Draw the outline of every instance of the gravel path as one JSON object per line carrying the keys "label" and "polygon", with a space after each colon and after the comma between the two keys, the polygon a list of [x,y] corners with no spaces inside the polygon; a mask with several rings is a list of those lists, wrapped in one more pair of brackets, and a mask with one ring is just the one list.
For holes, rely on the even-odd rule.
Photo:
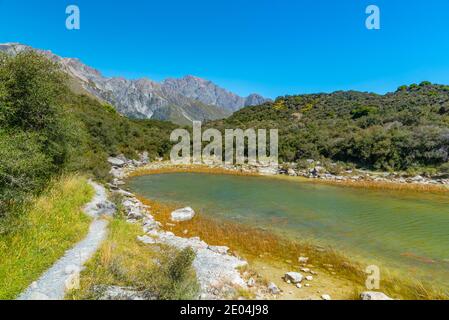
{"label": "gravel path", "polygon": [[63,300],[65,295],[66,290],[76,287],[79,282],[79,273],[82,269],[84,264],[91,258],[107,235],[107,229],[108,221],[100,218],[104,215],[112,215],[115,211],[115,206],[108,201],[105,189],[101,185],[91,182],[90,183],[95,190],[95,195],[92,201],[84,208],[84,212],[95,220],[92,223],[88,234],[86,238],[67,251],[63,257],[59,260],[23,293],[18,298],[18,300]]}

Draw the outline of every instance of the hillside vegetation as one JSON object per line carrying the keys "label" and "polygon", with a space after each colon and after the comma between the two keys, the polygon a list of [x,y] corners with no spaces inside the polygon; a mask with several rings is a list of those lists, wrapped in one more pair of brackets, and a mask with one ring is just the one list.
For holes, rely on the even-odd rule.
{"label": "hillside vegetation", "polygon": [[229,128],[278,128],[280,133],[279,142],[281,162],[296,162],[307,159],[338,161],[369,169],[391,171],[395,170],[434,173],[438,170],[449,174],[449,86],[435,85],[428,82],[424,82],[419,85],[403,86],[394,93],[383,95],[355,92],[337,92],[330,94],[301,95],[280,97],[273,102],[261,106],[245,108],[227,119],[210,123],[208,127]]}
{"label": "hillside vegetation", "polygon": [[[96,179],[108,179],[109,168],[106,161],[108,156],[123,153],[129,157],[137,159],[137,151],[150,151],[150,157],[164,156],[170,149],[169,134],[175,126],[167,122],[143,120],[131,120],[120,115],[111,107],[85,95],[75,94],[67,87],[71,80],[61,71],[59,66],[39,54],[31,52],[24,52],[13,57],[4,55],[0,55],[0,227],[5,225],[8,218],[12,219],[29,197],[44,189],[50,180],[64,172],[84,172],[95,175]],[[0,232],[7,232],[3,226]]]}
{"label": "hillside vegetation", "polygon": [[24,290],[58,259],[75,243],[79,241],[87,234],[91,219],[82,211],[82,207],[91,200],[94,191],[85,178],[71,175],[56,180],[38,197],[11,222],[7,231],[0,233],[0,299],[13,299]]}

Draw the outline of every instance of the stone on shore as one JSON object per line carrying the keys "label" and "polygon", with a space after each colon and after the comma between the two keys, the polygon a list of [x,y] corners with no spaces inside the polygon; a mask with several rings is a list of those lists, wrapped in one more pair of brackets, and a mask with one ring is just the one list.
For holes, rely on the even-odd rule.
{"label": "stone on shore", "polygon": [[247,283],[247,286],[250,287],[250,288],[255,286],[256,282],[254,279],[255,278],[250,278]]}
{"label": "stone on shore", "polygon": [[286,281],[290,281],[291,283],[296,284],[302,282],[303,278],[302,274],[295,272],[290,272],[285,274],[285,279]]}
{"label": "stone on shore", "polygon": [[219,254],[223,255],[227,255],[229,250],[229,248],[225,246],[211,246],[207,247],[212,251]]}
{"label": "stone on shore", "polygon": [[124,160],[114,157],[109,157],[108,159],[108,163],[112,165],[113,166],[119,167],[123,167],[126,163]]}
{"label": "stone on shore", "polygon": [[277,284],[271,283],[268,286],[268,290],[271,294],[276,295],[280,293],[280,289],[275,285]]}
{"label": "stone on shore", "polygon": [[366,301],[371,300],[395,300],[389,297],[385,294],[381,292],[367,291],[369,292],[363,292],[361,295],[361,299]]}
{"label": "stone on shore", "polygon": [[192,208],[188,207],[181,209],[172,212],[171,215],[171,220],[175,222],[179,222],[188,221],[194,218],[195,214],[195,212]]}
{"label": "stone on shore", "polygon": [[133,300],[137,301],[142,300],[155,300],[155,297],[148,296],[148,295],[138,291],[132,288],[128,288],[115,286],[95,286],[94,291],[99,298],[97,300]]}

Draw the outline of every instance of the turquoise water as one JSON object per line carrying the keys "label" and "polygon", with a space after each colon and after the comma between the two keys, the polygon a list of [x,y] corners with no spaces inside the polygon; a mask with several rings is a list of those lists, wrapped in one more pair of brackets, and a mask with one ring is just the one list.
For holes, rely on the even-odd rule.
{"label": "turquoise water", "polygon": [[449,286],[449,199],[448,195],[398,191],[380,191],[315,184],[282,179],[189,173],[174,173],[139,177],[131,180],[128,185],[132,191],[151,199],[164,202],[174,203],[180,206],[191,206],[198,212],[209,215],[259,227],[300,239],[305,239],[332,246],[351,256],[361,259],[365,262],[405,272],[412,272],[425,280],[430,280]]}

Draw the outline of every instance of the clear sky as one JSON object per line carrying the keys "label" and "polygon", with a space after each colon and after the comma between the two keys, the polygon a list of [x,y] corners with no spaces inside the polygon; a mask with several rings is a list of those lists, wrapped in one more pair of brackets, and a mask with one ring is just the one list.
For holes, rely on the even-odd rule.
{"label": "clear sky", "polygon": [[[44,49],[49,49],[62,56],[79,58],[85,63],[98,69],[108,76],[122,76],[130,78],[147,77],[156,80],[190,74],[209,79],[242,95],[257,92],[269,97],[287,94],[319,92],[353,89],[380,93],[393,90],[400,85],[426,80],[449,84],[449,0],[443,0],[259,0],[108,0],[0,0],[0,42],[20,42]],[[65,9],[70,4],[77,4],[81,11],[81,30],[71,32],[65,28]],[[371,4],[379,5],[381,12],[381,30],[367,30],[365,26],[365,8]]]}

